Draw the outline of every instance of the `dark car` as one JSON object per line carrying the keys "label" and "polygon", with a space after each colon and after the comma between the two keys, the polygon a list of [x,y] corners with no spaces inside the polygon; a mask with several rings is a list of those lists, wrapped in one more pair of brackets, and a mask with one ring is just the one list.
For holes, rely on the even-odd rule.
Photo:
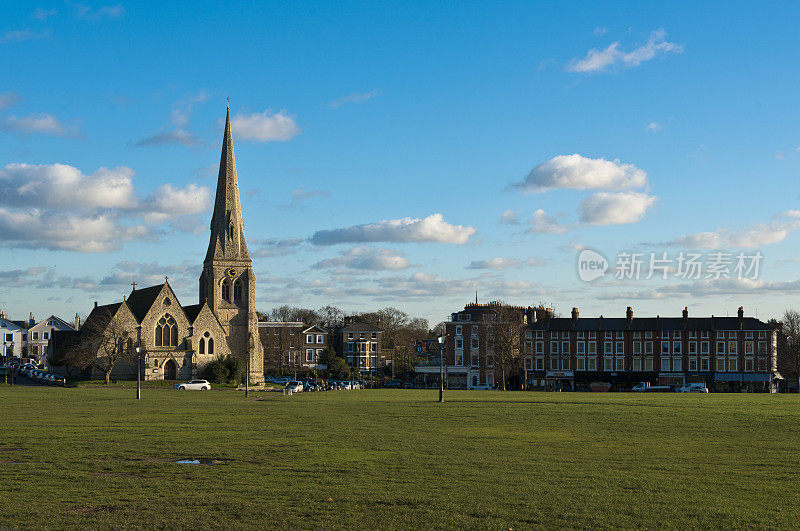
{"label": "dark car", "polygon": [[398,380],[389,380],[384,383],[384,388],[395,388],[397,389],[402,388],[402,383]]}

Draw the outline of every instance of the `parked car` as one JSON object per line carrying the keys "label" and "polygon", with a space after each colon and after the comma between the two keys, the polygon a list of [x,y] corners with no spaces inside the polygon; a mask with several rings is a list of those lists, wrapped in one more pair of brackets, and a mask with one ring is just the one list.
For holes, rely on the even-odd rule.
{"label": "parked car", "polygon": [[286,377],[278,377],[274,379],[274,382],[278,384],[287,384],[290,380],[290,378]]}
{"label": "parked car", "polygon": [[398,389],[402,387],[402,383],[398,380],[389,380],[384,383],[384,387],[387,388],[396,388]]}
{"label": "parked car", "polygon": [[304,388],[303,383],[298,381],[290,381],[286,384],[286,388],[292,390],[292,392],[297,393],[302,392]]}
{"label": "parked car", "polygon": [[174,387],[175,390],[196,390],[205,391],[211,389],[211,385],[208,381],[204,380],[193,380],[189,382],[176,384]]}
{"label": "parked car", "polygon": [[54,377],[53,383],[54,385],[58,385],[66,387],[67,384],[66,379],[64,376],[56,375]]}
{"label": "parked car", "polygon": [[704,383],[688,383],[683,386],[677,389],[677,392],[686,393],[709,393],[708,389]]}
{"label": "parked car", "polygon": [[669,385],[663,386],[658,386],[650,385],[649,382],[641,382],[633,387],[631,391],[638,392],[670,392],[674,389]]}

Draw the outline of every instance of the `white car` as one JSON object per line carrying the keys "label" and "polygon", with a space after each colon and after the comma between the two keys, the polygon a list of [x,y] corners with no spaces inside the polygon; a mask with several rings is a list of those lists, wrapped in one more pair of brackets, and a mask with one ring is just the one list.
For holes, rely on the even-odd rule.
{"label": "white car", "polygon": [[677,392],[684,393],[709,393],[708,389],[704,383],[689,383],[677,389]]}
{"label": "white car", "polygon": [[193,380],[189,382],[176,384],[174,387],[175,390],[196,390],[205,391],[211,389],[211,385],[208,381],[204,380]]}
{"label": "white car", "polygon": [[303,392],[304,388],[302,382],[296,381],[290,381],[286,384],[286,388],[291,389],[293,393],[298,393]]}

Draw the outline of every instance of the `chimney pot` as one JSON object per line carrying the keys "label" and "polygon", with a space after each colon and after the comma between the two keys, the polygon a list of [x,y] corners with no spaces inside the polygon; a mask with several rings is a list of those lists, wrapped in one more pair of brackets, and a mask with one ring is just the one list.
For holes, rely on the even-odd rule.
{"label": "chimney pot", "polygon": [[688,307],[686,307],[683,309],[682,316],[683,314],[683,319],[686,320],[688,319]]}
{"label": "chimney pot", "polygon": [[740,306],[737,313],[738,317],[740,320],[743,319],[744,315],[743,308],[744,307]]}
{"label": "chimney pot", "polygon": [[572,318],[573,320],[577,320],[579,317],[579,312],[577,307],[573,307],[572,310]]}
{"label": "chimney pot", "polygon": [[98,305],[97,301],[94,301],[94,306],[96,309]]}
{"label": "chimney pot", "polygon": [[633,316],[633,311],[631,306],[628,306],[626,310],[626,317],[628,320],[632,320]]}

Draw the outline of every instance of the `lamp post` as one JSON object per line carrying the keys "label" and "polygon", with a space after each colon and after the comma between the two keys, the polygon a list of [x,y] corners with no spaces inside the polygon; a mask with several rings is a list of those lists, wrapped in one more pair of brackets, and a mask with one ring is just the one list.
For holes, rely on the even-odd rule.
{"label": "lamp post", "polygon": [[9,382],[9,372],[10,368],[8,368],[8,363],[7,361],[8,359],[7,344],[5,340],[3,343],[3,365],[7,367],[7,370],[5,374],[5,383],[8,384]]}
{"label": "lamp post", "polygon": [[[443,335],[438,338],[440,346],[440,379],[439,400],[440,404],[444,402],[443,391],[444,393],[444,380],[445,376],[444,363],[444,358],[446,354],[445,348],[446,342],[446,337]],[[446,328],[445,331],[446,334]]]}
{"label": "lamp post", "polygon": [[248,354],[246,364],[245,387],[245,397],[247,398],[249,395],[249,384],[250,364],[250,360],[254,346],[254,341],[253,337],[252,332],[248,332]]}
{"label": "lamp post", "polygon": [[142,349],[139,343],[135,349],[137,361],[137,394],[136,398],[141,400],[141,357]]}

